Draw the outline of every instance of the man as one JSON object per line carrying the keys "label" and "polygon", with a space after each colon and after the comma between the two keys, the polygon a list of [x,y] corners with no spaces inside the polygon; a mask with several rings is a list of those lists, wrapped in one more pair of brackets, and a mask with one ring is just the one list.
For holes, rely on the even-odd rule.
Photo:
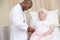
{"label": "man", "polygon": [[23,12],[31,8],[32,6],[32,1],[30,0],[24,0],[22,3],[15,5],[12,9],[10,13],[10,18],[11,30],[10,40],[27,40],[28,38],[27,33],[28,25],[26,23],[26,18],[24,13]]}

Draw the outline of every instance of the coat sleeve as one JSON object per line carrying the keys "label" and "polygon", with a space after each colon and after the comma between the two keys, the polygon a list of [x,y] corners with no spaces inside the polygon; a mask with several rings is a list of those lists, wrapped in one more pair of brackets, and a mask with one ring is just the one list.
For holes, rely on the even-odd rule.
{"label": "coat sleeve", "polygon": [[26,31],[28,27],[28,26],[24,21],[23,23],[24,19],[22,13],[23,13],[21,9],[17,8],[17,9],[14,8],[11,12],[11,16],[10,17],[12,26],[13,24],[14,26],[15,27],[19,29],[24,30]]}

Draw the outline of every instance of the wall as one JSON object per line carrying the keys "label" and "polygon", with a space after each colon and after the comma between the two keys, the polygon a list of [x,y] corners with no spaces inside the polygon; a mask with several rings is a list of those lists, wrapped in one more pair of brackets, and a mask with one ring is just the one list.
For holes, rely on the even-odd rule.
{"label": "wall", "polygon": [[0,5],[0,26],[4,25],[8,25],[9,24],[8,20],[9,21],[8,19],[9,11],[9,2],[11,1],[7,0],[1,0]]}
{"label": "wall", "polygon": [[[49,10],[55,9],[59,9],[60,11],[60,0],[32,0],[33,2],[33,7],[29,10],[27,12],[26,10],[27,23],[29,24],[30,19],[30,15],[29,14],[28,15],[29,11],[37,11],[41,8],[45,8]],[[2,0],[0,3],[0,26],[5,25],[9,25],[9,12],[13,6],[17,4],[18,3],[22,2],[24,0]]]}

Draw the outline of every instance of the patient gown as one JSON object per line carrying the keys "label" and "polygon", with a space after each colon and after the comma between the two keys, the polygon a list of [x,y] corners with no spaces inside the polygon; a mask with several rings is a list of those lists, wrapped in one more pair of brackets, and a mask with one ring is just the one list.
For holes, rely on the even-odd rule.
{"label": "patient gown", "polygon": [[33,28],[35,28],[35,32],[33,33],[32,34],[30,38],[30,40],[53,40],[53,38],[52,34],[46,36],[42,36],[42,34],[48,31],[50,27],[49,25],[53,24],[51,22],[47,20],[42,21],[38,20],[40,21],[35,21],[33,24]]}

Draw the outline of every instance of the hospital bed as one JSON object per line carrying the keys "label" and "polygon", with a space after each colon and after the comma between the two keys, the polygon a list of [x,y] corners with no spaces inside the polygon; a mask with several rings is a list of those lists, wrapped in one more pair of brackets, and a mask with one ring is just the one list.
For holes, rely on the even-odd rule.
{"label": "hospital bed", "polygon": [[[54,25],[54,29],[53,36],[54,36],[53,40],[60,40],[60,34],[59,25],[60,27],[58,19],[58,14],[57,10],[53,10],[55,11],[50,11],[48,12],[52,14],[49,14],[48,18],[51,17],[52,17],[53,21],[51,20],[55,26]],[[9,40],[10,36],[9,26],[4,26],[0,27],[0,40]],[[36,15],[37,15],[37,12],[30,12],[31,17],[31,21],[30,24],[32,24],[33,19],[35,22],[35,18],[38,19]],[[56,14],[53,14],[54,13]]]}
{"label": "hospital bed", "polygon": [[[60,33],[59,26],[60,28],[59,21],[58,14],[58,10],[52,10],[48,11],[47,17],[47,21],[49,19],[52,23],[54,26],[54,31],[52,35],[53,35],[53,40],[60,40]],[[31,19],[30,24],[32,26],[33,26],[33,22],[38,20],[38,12],[31,11],[30,14]]]}

